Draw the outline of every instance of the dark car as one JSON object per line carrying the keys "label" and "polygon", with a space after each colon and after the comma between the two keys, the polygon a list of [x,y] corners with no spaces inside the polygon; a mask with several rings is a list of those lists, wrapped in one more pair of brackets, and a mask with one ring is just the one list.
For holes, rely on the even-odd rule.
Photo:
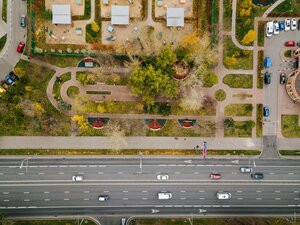
{"label": "dark car", "polygon": [[263,179],[264,177],[265,176],[261,173],[253,173],[255,174],[251,174],[251,178],[254,179]]}
{"label": "dark car", "polygon": [[300,18],[298,21],[298,30],[300,30]]}
{"label": "dark car", "polygon": [[297,41],[297,46],[300,47],[300,40],[298,43]]}
{"label": "dark car", "polygon": [[280,32],[282,30],[284,30],[285,26],[285,24],[283,20],[281,21],[279,21],[279,28]]}
{"label": "dark car", "polygon": [[14,82],[9,75],[6,75],[5,78],[5,82],[10,85],[13,85],[14,83]]}
{"label": "dark car", "polygon": [[19,79],[17,75],[12,71],[9,73],[10,78],[14,81],[18,80]]}
{"label": "dark car", "polygon": [[266,84],[270,84],[271,82],[271,74],[267,72],[264,74],[264,83]]}
{"label": "dark car", "polygon": [[286,74],[284,73],[280,73],[280,84],[284,84],[286,81]]}
{"label": "dark car", "polygon": [[269,109],[266,105],[263,109],[263,115],[264,117],[268,117],[269,115]]}

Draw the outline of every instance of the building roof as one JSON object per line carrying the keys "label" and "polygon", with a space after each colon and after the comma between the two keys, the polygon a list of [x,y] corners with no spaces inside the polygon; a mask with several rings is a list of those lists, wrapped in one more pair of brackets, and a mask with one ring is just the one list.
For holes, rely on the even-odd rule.
{"label": "building roof", "polygon": [[130,24],[129,23],[129,6],[111,6],[111,24],[126,25]]}
{"label": "building roof", "polygon": [[53,4],[52,7],[52,23],[55,24],[71,24],[71,11],[70,4]]}
{"label": "building roof", "polygon": [[184,8],[167,8],[167,27],[174,26],[178,27],[183,27],[184,25]]}

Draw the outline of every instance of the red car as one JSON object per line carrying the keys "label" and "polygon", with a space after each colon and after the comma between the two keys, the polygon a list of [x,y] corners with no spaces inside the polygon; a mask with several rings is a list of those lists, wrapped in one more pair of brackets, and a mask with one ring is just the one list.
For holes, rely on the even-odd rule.
{"label": "red car", "polygon": [[286,43],[285,41],[285,46],[290,47],[294,47],[295,45],[295,41],[287,41]]}
{"label": "red car", "polygon": [[17,49],[17,52],[22,53],[24,49],[25,45],[25,43],[23,42],[19,42]]}
{"label": "red car", "polygon": [[221,175],[218,173],[211,173],[210,175],[210,179],[214,180],[218,180],[221,179]]}

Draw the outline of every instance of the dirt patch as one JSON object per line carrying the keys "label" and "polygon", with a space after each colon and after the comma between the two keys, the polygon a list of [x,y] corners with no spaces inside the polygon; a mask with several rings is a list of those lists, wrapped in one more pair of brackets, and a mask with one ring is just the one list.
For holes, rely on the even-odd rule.
{"label": "dirt patch", "polygon": [[156,1],[158,0],[155,0],[155,17],[162,18],[162,17],[166,17],[166,14],[167,8],[184,8],[184,16],[187,17],[193,17],[193,0],[186,0],[185,3],[180,3],[180,1],[178,0],[174,1],[170,1],[164,0],[164,5],[162,6],[157,6]]}
{"label": "dirt patch", "polygon": [[141,15],[142,9],[142,0],[134,0],[132,4],[129,3],[128,0],[110,0],[108,5],[103,4],[102,0],[101,3],[101,17],[108,18],[112,17],[111,16],[111,6],[115,5],[122,6],[129,6],[129,10],[130,18],[141,18],[142,14]]}
{"label": "dirt patch", "polygon": [[76,1],[74,0],[71,1],[67,0],[45,0],[45,5],[46,9],[53,11],[52,10],[52,5],[55,4],[70,4],[71,6],[71,15],[84,15],[85,1],[83,0],[81,0],[81,4],[76,4]]}

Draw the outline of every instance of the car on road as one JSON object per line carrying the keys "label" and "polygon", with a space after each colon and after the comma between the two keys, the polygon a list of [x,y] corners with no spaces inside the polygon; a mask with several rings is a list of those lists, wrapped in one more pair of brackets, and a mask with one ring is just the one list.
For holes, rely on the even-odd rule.
{"label": "car on road", "polygon": [[221,174],[219,173],[211,173],[209,177],[211,177],[209,178],[213,180],[217,180],[221,179]]}
{"label": "car on road", "polygon": [[286,47],[294,47],[296,45],[295,41],[286,41],[285,44]]}
{"label": "car on road", "polygon": [[285,31],[289,31],[291,27],[291,20],[288,18],[286,18],[285,21]]}
{"label": "car on road", "polygon": [[266,34],[266,37],[271,37],[273,33],[274,26],[273,21],[269,21],[266,25],[266,32],[265,30]]}
{"label": "car on road", "polygon": [[159,174],[161,175],[157,175],[157,179],[160,180],[168,180],[169,178],[170,177],[166,174]]}
{"label": "car on road", "polygon": [[122,218],[121,221],[121,225],[125,225],[126,223],[126,218]]}
{"label": "car on road", "polygon": [[286,74],[284,73],[280,73],[280,84],[284,84],[286,81]]}
{"label": "car on road", "polygon": [[268,117],[270,113],[269,110],[268,106],[264,106],[263,111],[263,115],[264,117]]}
{"label": "car on road", "polygon": [[282,19],[280,22],[279,20],[279,30],[281,31],[285,29],[285,23]]}
{"label": "car on road", "polygon": [[24,15],[22,15],[20,19],[20,26],[24,28],[26,27],[26,16]]}
{"label": "car on road", "polygon": [[273,30],[275,31],[273,31],[275,35],[278,34],[279,34],[279,23],[276,21],[274,21],[273,26],[274,24],[274,29]]}
{"label": "car on road", "polygon": [[251,173],[253,170],[253,168],[249,167],[240,167],[240,172],[245,173]]}
{"label": "car on road", "polygon": [[265,176],[261,173],[257,173],[259,172],[252,174],[251,173],[251,178],[254,179],[263,179],[264,177]]}
{"label": "car on road", "polygon": [[98,198],[99,201],[108,201],[109,199],[109,195],[99,195]]}
{"label": "car on road", "polygon": [[167,200],[172,198],[172,193],[166,192],[159,192],[158,195],[158,199],[161,200]]}
{"label": "car on road", "polygon": [[264,77],[264,83],[268,85],[269,84],[271,83],[271,74],[267,72],[265,72]]}
{"label": "car on road", "polygon": [[14,82],[9,75],[9,74],[5,76],[5,82],[10,85],[14,85]]}
{"label": "car on road", "polygon": [[217,197],[218,199],[223,200],[230,199],[231,197],[231,193],[227,192],[217,192]]}
{"label": "car on road", "polygon": [[297,28],[297,22],[295,18],[292,18],[291,21],[291,30],[296,30]]}
{"label": "car on road", "polygon": [[17,49],[18,54],[19,53],[22,53],[24,49],[25,45],[25,43],[23,42],[19,42]]}
{"label": "car on road", "polygon": [[270,68],[272,64],[272,61],[270,57],[265,57],[265,59],[264,64],[265,68]]}
{"label": "car on road", "polygon": [[74,175],[73,177],[72,175],[72,180],[75,181],[83,181],[83,176],[81,175]]}

